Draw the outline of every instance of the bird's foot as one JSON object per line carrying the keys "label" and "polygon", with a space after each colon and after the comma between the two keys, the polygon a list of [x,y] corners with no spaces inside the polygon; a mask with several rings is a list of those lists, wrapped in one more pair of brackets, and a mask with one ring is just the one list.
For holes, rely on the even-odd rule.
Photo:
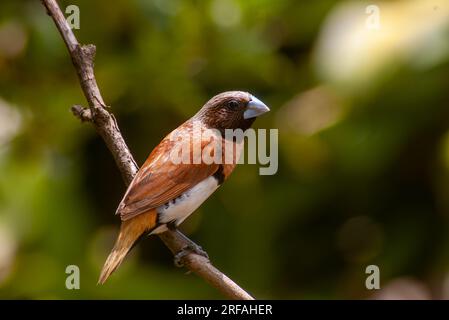
{"label": "bird's foot", "polygon": [[183,258],[192,252],[202,256],[209,260],[209,257],[206,251],[203,250],[201,246],[197,245],[198,244],[191,243],[186,246],[177,253],[175,254],[174,258],[174,262],[175,266],[179,267],[183,267],[184,265],[182,261]]}

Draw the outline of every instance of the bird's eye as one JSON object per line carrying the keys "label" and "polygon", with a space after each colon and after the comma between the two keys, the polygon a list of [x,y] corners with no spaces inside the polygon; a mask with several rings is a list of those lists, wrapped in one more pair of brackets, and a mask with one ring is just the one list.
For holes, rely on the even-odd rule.
{"label": "bird's eye", "polygon": [[228,104],[229,108],[234,110],[238,108],[239,107],[239,103],[235,100],[232,100],[228,102]]}

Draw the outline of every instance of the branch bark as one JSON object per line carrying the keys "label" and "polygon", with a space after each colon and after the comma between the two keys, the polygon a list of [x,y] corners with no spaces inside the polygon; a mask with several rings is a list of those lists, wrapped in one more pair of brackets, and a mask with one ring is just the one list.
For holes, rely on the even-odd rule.
{"label": "branch bark", "polygon": [[[106,105],[102,97],[94,75],[94,60],[96,47],[91,44],[81,46],[74,35],[56,1],[57,0],[41,0],[47,11],[54,21],[66,45],[77,73],[82,90],[90,107],[84,108],[78,105],[72,106],[72,113],[82,121],[87,121],[92,123],[112,154],[126,184],[128,186],[139,169],[128,147],[121,134],[115,118]],[[230,299],[251,300],[255,299],[228,277],[212,265],[208,259],[192,252],[184,256],[181,261],[186,268],[195,273],[217,289]],[[158,235],[161,239],[174,255],[188,245],[185,239],[171,230]]]}

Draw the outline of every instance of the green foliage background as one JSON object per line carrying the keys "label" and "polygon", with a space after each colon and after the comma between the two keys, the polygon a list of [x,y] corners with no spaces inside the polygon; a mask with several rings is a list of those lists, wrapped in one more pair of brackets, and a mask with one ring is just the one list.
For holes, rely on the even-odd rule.
{"label": "green foliage background", "polygon": [[[426,35],[427,43],[411,37],[411,45],[400,42],[416,32],[402,25],[386,32],[397,37],[380,57],[376,50],[355,71],[342,78],[325,68],[329,64],[346,65],[362,55],[349,49],[347,57],[337,53],[350,46],[341,39],[332,50],[321,47],[329,17],[345,5],[361,4],[360,19],[366,19],[365,2],[270,0],[188,0],[76,1],[59,1],[62,8],[74,3],[80,7],[81,29],[74,32],[80,41],[97,45],[96,76],[104,97],[116,116],[122,132],[139,165],[164,135],[188,118],[214,94],[231,89],[249,90],[269,105],[273,111],[256,122],[256,127],[279,129],[279,171],[274,176],[260,176],[256,165],[240,165],[226,184],[183,224],[184,231],[207,250],[215,265],[258,298],[322,299],[374,297],[365,287],[365,267],[373,263],[381,269],[381,288],[397,294],[397,283],[422,297],[449,297],[447,283],[449,267],[448,251],[449,185],[449,84],[448,25],[432,19],[431,12],[448,13],[448,1],[426,1],[429,13],[421,20],[408,19],[406,7],[415,1],[380,1],[381,12],[398,14],[397,23],[428,23],[429,35],[443,34],[443,45],[434,49],[434,37]],[[170,253],[155,236],[142,241],[105,286],[96,286],[98,274],[116,235],[120,220],[113,215],[125,189],[111,156],[92,126],[78,122],[68,110],[72,104],[85,104],[71,61],[55,27],[38,0],[1,0],[0,13],[0,297],[40,299],[111,298],[115,299],[222,298],[200,279],[174,267]],[[65,289],[66,265],[77,264],[81,271],[81,290]],[[438,58],[418,64],[428,53],[439,53]]]}

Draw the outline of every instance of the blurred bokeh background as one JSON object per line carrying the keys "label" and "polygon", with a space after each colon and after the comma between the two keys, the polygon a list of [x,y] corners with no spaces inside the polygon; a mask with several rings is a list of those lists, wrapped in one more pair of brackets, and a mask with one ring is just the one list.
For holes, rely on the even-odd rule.
{"label": "blurred bokeh background", "polygon": [[[215,265],[257,297],[282,299],[393,298],[449,298],[449,0],[352,1],[240,0],[162,0],[76,1],[58,1],[63,9],[72,3],[80,7],[80,29],[74,31],[80,42],[97,44],[96,76],[104,97],[116,116],[122,131],[139,165],[164,135],[188,118],[210,97],[223,90],[238,89],[250,91],[270,105],[272,112],[256,121],[256,127],[279,129],[279,172],[272,176],[259,176],[257,165],[240,165],[226,184],[183,224],[183,230],[206,249]],[[92,126],[78,122],[68,110],[72,104],[85,104],[71,61],[56,28],[38,0],[1,0],[0,5],[0,298],[123,298],[128,299],[221,298],[220,294],[200,279],[174,267],[170,253],[156,236],[143,240],[105,286],[95,286],[100,269],[113,243],[120,221],[113,215],[125,189],[111,156]],[[65,267],[74,264],[81,269],[81,290],[67,290]],[[365,268],[373,264],[380,267],[381,290],[367,291]]]}

